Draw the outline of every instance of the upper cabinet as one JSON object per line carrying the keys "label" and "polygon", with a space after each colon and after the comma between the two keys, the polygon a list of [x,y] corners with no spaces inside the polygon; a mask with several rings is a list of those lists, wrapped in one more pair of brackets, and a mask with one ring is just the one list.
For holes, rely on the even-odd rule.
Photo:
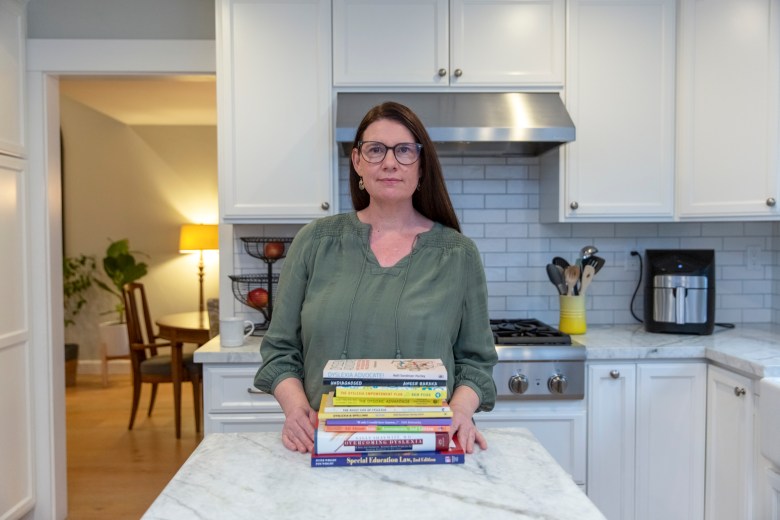
{"label": "upper cabinet", "polygon": [[0,69],[0,78],[3,78],[0,90],[0,154],[21,157],[25,156],[25,135],[24,112],[25,103],[24,84],[25,65],[24,56],[26,33],[26,23],[25,12],[26,0],[0,0]]}
{"label": "upper cabinet", "polygon": [[678,47],[678,125],[677,168],[678,213],[681,218],[699,218],[778,217],[778,179],[780,172],[780,9],[777,0],[682,0],[680,12],[681,38]]}
{"label": "upper cabinet", "polygon": [[362,86],[391,87],[455,87],[459,86],[534,87],[562,87],[564,79],[565,47],[565,0],[333,0],[333,35],[334,85],[338,87]]}
{"label": "upper cabinet", "polygon": [[335,196],[332,156],[334,148],[331,119],[331,21],[329,0],[217,0],[217,63],[220,214],[224,222],[305,222],[333,213]]}
{"label": "upper cabinet", "polygon": [[617,219],[672,219],[674,209],[675,37],[676,0],[569,0],[569,36],[567,44],[567,63],[566,104],[576,128],[576,141],[565,146],[561,165],[557,151],[542,158],[542,218],[546,221],[613,221]]}

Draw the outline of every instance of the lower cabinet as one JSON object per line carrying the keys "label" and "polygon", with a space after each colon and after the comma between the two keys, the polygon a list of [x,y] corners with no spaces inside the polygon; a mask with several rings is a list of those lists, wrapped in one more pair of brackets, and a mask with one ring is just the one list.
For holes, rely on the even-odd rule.
{"label": "lower cabinet", "polygon": [[767,468],[765,471],[766,491],[765,506],[766,507],[765,518],[772,519],[780,519],[780,473],[771,468]]}
{"label": "lower cabinet", "polygon": [[281,431],[285,416],[273,395],[262,392],[254,388],[253,381],[260,364],[203,364],[204,411],[204,435],[219,432],[238,432]]}
{"label": "lower cabinet", "polygon": [[679,519],[691,520],[704,518],[704,496],[706,381],[707,369],[705,363],[611,363],[593,362],[588,365],[588,453],[587,492],[591,499],[608,519],[631,520]]}
{"label": "lower cabinet", "polygon": [[754,468],[755,449],[754,438],[754,394],[753,381],[746,377],[716,366],[710,366],[708,370],[706,485],[705,513],[708,520],[749,520],[758,517],[753,510]]}

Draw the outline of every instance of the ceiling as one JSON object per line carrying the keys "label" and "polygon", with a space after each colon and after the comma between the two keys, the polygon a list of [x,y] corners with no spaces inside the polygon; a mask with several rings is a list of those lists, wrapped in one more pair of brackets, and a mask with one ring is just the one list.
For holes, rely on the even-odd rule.
{"label": "ceiling", "polygon": [[216,85],[214,76],[198,75],[188,76],[66,76],[60,78],[60,92],[61,96],[71,99],[122,123],[133,126],[152,125],[174,126],[179,125],[216,125]]}

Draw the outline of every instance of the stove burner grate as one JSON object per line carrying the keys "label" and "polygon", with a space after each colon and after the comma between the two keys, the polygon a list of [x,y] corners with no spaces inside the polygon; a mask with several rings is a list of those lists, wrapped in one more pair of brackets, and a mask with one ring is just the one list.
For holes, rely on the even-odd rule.
{"label": "stove burner grate", "polygon": [[571,339],[569,335],[563,333],[557,329],[538,320],[532,319],[491,319],[490,323],[496,344],[501,345],[571,345]]}

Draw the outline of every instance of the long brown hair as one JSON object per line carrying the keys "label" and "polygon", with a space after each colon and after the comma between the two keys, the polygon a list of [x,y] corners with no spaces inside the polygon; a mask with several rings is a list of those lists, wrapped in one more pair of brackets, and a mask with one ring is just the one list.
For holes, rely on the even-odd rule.
{"label": "long brown hair", "polygon": [[[461,229],[446,188],[439,159],[428,133],[421,121],[408,107],[396,102],[388,101],[374,107],[368,111],[358,127],[352,149],[358,148],[358,142],[362,140],[364,132],[369,125],[379,120],[392,120],[406,127],[412,134],[416,142],[422,145],[420,160],[420,180],[419,189],[414,192],[412,199],[413,207],[428,219],[438,222],[459,232]],[[359,177],[351,160],[350,163],[349,185],[353,207],[357,212],[369,206],[370,196],[365,190],[360,190],[358,185]]]}

